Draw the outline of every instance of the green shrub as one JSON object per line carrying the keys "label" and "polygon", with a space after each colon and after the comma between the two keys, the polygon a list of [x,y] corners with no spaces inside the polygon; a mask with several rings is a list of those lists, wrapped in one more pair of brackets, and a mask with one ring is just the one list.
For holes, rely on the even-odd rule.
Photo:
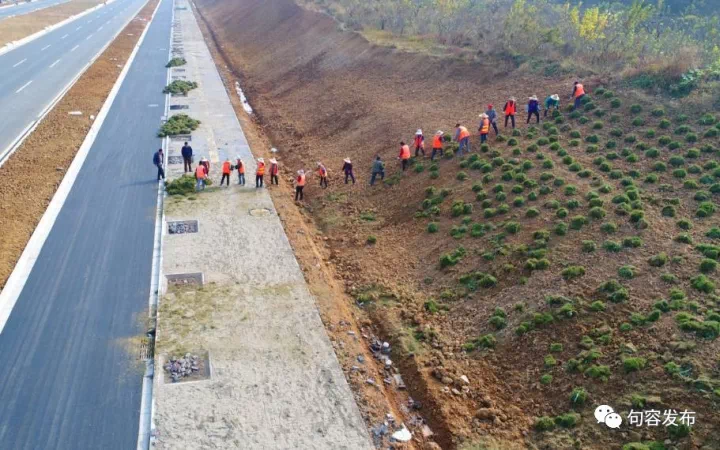
{"label": "green shrub", "polygon": [[665,265],[668,261],[668,256],[665,252],[661,252],[661,253],[650,258],[649,258],[648,262],[651,266],[656,267],[661,267]]}
{"label": "green shrub", "polygon": [[174,57],[167,63],[165,67],[168,68],[181,66],[186,64],[187,62],[184,58],[178,57]]}
{"label": "green shrub", "polygon": [[545,416],[536,418],[534,426],[535,430],[541,432],[550,431],[555,428],[555,422],[552,418]]}
{"label": "green shrub", "polygon": [[605,365],[592,365],[585,370],[585,375],[594,378],[599,379],[602,381],[607,381],[610,375],[611,375],[611,371],[609,367]]}
{"label": "green shrub", "polygon": [[691,221],[687,219],[682,219],[678,221],[677,220],[676,224],[679,228],[686,231],[692,229],[693,225]]}
{"label": "green shrub", "polygon": [[533,208],[529,208],[526,212],[526,217],[531,218],[532,218],[536,217],[540,215],[540,211],[536,208],[532,207]]}
{"label": "green shrub", "polygon": [[647,364],[647,359],[640,357],[628,357],[622,359],[623,367],[626,373],[629,373],[641,370],[645,368]]}
{"label": "green shrub", "polygon": [[616,253],[622,250],[622,248],[621,244],[615,241],[608,240],[603,243],[603,248],[607,251],[611,252]]}
{"label": "green shrub", "polygon": [[162,137],[179,135],[190,134],[199,126],[201,122],[192,118],[185,114],[176,114],[168,119],[161,127],[158,133],[158,137]]}
{"label": "green shrub", "polygon": [[572,280],[581,277],[585,275],[585,268],[581,266],[569,266],[561,272],[562,275],[565,280]]}
{"label": "green shrub", "polygon": [[595,251],[596,249],[596,244],[594,241],[590,240],[586,240],[582,241],[582,251],[586,253],[591,253]]}
{"label": "green shrub", "polygon": [[194,82],[182,80],[173,81],[163,89],[163,94],[183,95],[187,95],[189,91],[198,87],[198,83]]}
{"label": "green shrub", "polygon": [[570,395],[570,403],[573,405],[581,406],[585,404],[587,400],[587,393],[585,389],[580,387],[575,387]]}
{"label": "green shrub", "polygon": [[597,300],[599,301],[594,301],[590,306],[590,310],[594,312],[601,312],[605,310],[606,306],[604,302]]}
{"label": "green shrub", "polygon": [[429,222],[427,226],[427,232],[430,233],[435,233],[437,232],[439,228],[437,223],[435,222]]}
{"label": "green shrub", "polygon": [[710,294],[714,292],[715,286],[713,282],[706,276],[701,274],[691,279],[691,283],[692,287],[699,291]]}

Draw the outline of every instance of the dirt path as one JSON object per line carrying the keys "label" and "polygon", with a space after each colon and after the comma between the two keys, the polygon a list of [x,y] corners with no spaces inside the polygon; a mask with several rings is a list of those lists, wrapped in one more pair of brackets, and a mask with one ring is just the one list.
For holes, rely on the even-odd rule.
{"label": "dirt path", "polygon": [[[0,169],[0,228],[3,232],[0,236],[0,289],[4,286],[17,261],[87,133],[91,124],[90,116],[98,113],[157,4],[157,0],[151,0],[79,80],[20,147]],[[83,111],[83,116],[69,116],[69,111]]]}
{"label": "dirt path", "polygon": [[16,41],[40,31],[46,27],[60,22],[72,16],[80,13],[99,4],[103,3],[103,0],[72,0],[68,2],[60,5],[50,7],[27,14],[10,18],[0,21],[0,47],[10,42]]}

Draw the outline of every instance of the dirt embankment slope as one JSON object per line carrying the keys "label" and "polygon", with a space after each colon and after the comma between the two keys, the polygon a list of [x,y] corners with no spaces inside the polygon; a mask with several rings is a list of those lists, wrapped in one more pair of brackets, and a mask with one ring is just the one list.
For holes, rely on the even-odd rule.
{"label": "dirt embankment slope", "polygon": [[[457,121],[476,131],[478,114],[491,102],[500,110],[506,98],[516,96],[522,106],[530,95],[560,94],[564,104],[572,77],[546,78],[516,68],[511,61],[483,56],[476,62],[426,56],[371,45],[358,34],[343,31],[330,17],[301,9],[290,0],[197,1],[225,60],[241,81],[264,130],[276,147],[286,182],[298,168],[311,169],[321,160],[330,168],[331,188],[322,191],[311,181],[302,211],[323,235],[319,242],[349,294],[365,307],[356,315],[371,318],[378,331],[393,341],[411,395],[424,401],[423,413],[443,435],[436,439],[445,448],[464,447],[471,440],[489,434],[501,442],[496,448],[618,448],[631,441],[664,441],[669,433],[662,427],[608,433],[591,420],[594,405],[608,402],[626,412],[636,406],[695,409],[704,420],[694,428],[695,440],[674,441],[670,448],[714,448],[711,429],[718,421],[715,399],[706,389],[687,389],[689,379],[718,378],[717,340],[703,341],[681,331],[662,302],[663,316],[652,309],[659,298],[677,298],[677,308],[711,319],[719,299],[699,293],[691,284],[701,254],[673,240],[680,226],[665,214],[693,217],[697,185],[683,182],[684,173],[662,172],[652,161],[669,159],[673,150],[657,143],[661,134],[681,135],[663,124],[665,117],[698,133],[678,150],[710,172],[718,137],[707,126],[669,110],[650,114],[657,105],[643,104],[642,114],[633,112],[627,95],[591,90],[595,104],[574,116],[565,111],[534,129],[525,124],[521,105],[516,135],[502,129],[506,141],[491,140],[489,148],[460,162],[457,158],[437,162],[437,173],[426,160],[418,163],[426,169],[400,174],[396,159],[399,140],[411,140],[416,128],[422,128],[428,141],[436,129],[451,132]],[[386,159],[389,183],[368,187],[369,167],[376,154]],[[599,284],[620,277],[626,298],[606,299]],[[343,185],[340,170],[344,156],[353,159],[358,184]],[[691,233],[696,242],[706,242],[712,221],[698,221]],[[545,426],[559,429],[548,434],[532,430],[536,416],[556,417]],[[464,253],[441,269],[439,256],[462,246]],[[676,366],[689,367],[684,379],[667,375]],[[304,261],[308,274],[319,264],[311,258]],[[641,194],[617,195],[634,186],[642,190]],[[570,271],[577,264],[584,272],[575,279]],[[662,252],[667,255],[649,264],[648,259]],[[299,233],[288,220],[290,238]],[[632,364],[649,367],[638,374]],[[461,199],[458,215],[451,205]],[[430,225],[439,226],[440,233],[430,233]],[[288,194],[274,189],[276,199]]]}

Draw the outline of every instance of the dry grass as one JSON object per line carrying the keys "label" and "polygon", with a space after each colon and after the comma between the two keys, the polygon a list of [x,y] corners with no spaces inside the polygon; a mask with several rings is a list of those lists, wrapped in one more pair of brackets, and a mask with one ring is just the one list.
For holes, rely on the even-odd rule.
{"label": "dry grass", "polygon": [[67,3],[51,7],[35,12],[24,15],[6,19],[0,22],[0,48],[6,44],[23,38],[42,30],[44,28],[62,21],[87,9],[104,2],[101,0],[72,0]]}

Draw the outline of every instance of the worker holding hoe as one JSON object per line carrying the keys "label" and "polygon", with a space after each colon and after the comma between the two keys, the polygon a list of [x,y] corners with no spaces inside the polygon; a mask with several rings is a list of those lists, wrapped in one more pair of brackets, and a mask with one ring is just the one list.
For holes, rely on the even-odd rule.
{"label": "worker holding hoe", "polygon": [[353,184],[355,184],[355,178],[353,172],[353,165],[349,157],[348,157],[344,159],[343,163],[342,170],[345,176],[345,184],[348,184],[349,179],[351,179]]}
{"label": "worker holding hoe", "polygon": [[302,200],[304,199],[303,190],[306,183],[306,176],[304,170],[300,169],[302,170],[297,171],[298,175],[295,181],[296,186],[295,193],[295,201]]}
{"label": "worker holding hoe", "polygon": [[578,81],[575,81],[573,91],[571,96],[574,100],[574,105],[573,110],[577,110],[581,106],[583,97],[586,95],[585,90],[583,84]]}
{"label": "worker holding hoe", "polygon": [[479,125],[480,140],[481,144],[486,143],[489,132],[490,126],[490,120],[488,114],[482,113],[480,116],[480,127]]}
{"label": "worker holding hoe", "polygon": [[462,126],[461,123],[457,123],[456,125],[455,140],[459,143],[458,150],[458,155],[461,156],[464,147],[467,154],[470,152],[470,134],[466,127]]}
{"label": "worker holding hoe", "polygon": [[536,116],[536,123],[540,123],[540,113],[539,115],[540,106],[538,98],[536,95],[534,95],[528,98],[527,113],[527,119],[526,124],[529,124],[532,116]]}
{"label": "worker holding hoe", "polygon": [[490,121],[490,124],[498,137],[499,133],[497,125],[497,116],[498,118],[497,112],[492,104],[488,104],[487,109],[485,113],[488,117]]}
{"label": "worker holding hoe", "polygon": [[560,97],[556,94],[555,94],[548,96],[544,101],[545,110],[544,113],[544,117],[547,117],[548,113],[551,108],[554,108],[555,110],[559,110],[559,103]]}
{"label": "worker holding hoe", "polygon": [[408,165],[411,156],[409,147],[404,141],[400,141],[400,152],[398,158],[401,162],[402,171],[405,171]]}
{"label": "worker holding hoe", "polygon": [[443,138],[444,132],[439,130],[438,130],[433,137],[433,145],[431,155],[431,161],[434,161],[436,154],[442,155],[443,151]]}
{"label": "worker holding hoe", "polygon": [[320,181],[320,187],[324,189],[328,187],[328,173],[326,168],[321,162],[317,162],[317,171]]}
{"label": "worker holding hoe", "polygon": [[385,170],[385,165],[380,156],[378,155],[373,163],[371,175],[370,186],[373,186],[378,175],[380,176],[381,180],[384,180]]}

